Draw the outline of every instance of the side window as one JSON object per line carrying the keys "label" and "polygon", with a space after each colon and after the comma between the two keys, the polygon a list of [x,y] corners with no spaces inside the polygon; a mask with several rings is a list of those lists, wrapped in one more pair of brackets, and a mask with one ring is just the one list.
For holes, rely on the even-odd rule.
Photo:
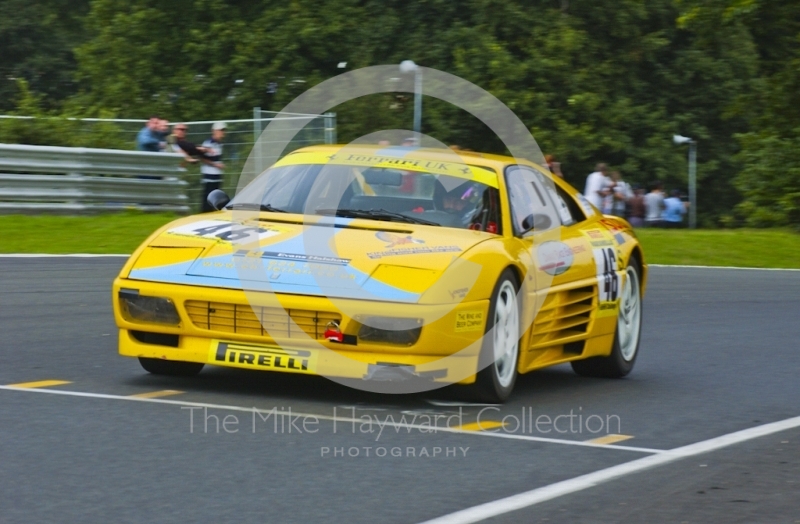
{"label": "side window", "polygon": [[573,197],[568,194],[565,190],[556,184],[553,184],[551,191],[552,196],[557,208],[563,225],[567,226],[583,221],[587,218]]}
{"label": "side window", "polygon": [[506,169],[506,180],[511,212],[512,225],[516,234],[522,234],[530,230],[534,223],[541,224],[535,228],[539,231],[547,230],[560,224],[559,215],[548,193],[543,176],[532,169],[522,166],[511,166]]}

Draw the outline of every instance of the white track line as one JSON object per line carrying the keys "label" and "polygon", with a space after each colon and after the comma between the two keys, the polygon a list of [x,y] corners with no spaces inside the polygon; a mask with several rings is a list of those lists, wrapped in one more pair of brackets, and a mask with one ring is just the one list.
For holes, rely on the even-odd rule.
{"label": "white track line", "polygon": [[737,270],[769,271],[800,271],[800,269],[794,268],[768,268],[746,267],[724,266],[713,266],[691,265],[675,265],[653,264],[648,264],[649,267],[668,268],[678,268],[701,269],[714,269]]}
{"label": "white track line", "polygon": [[794,428],[800,427],[800,416],[751,428],[703,441],[632,461],[505,498],[469,508],[447,515],[427,521],[421,524],[468,524],[532,506],[558,497],[587,489],[608,481],[676,461]]}
{"label": "white track line", "polygon": [[[24,388],[9,386],[0,386],[0,390],[39,393],[77,397],[131,401],[226,410],[252,413],[256,410],[261,413],[273,413],[277,416],[306,417],[315,417],[320,420],[359,424],[365,422],[360,418],[356,418],[295,412],[291,411],[266,409],[262,408],[202,403],[160,398],[147,398],[40,388]],[[395,422],[387,422],[383,421],[385,426],[399,429],[416,430],[427,433],[431,432],[435,433],[439,432],[527,441],[549,443],[599,449],[611,449],[653,454],[665,453],[664,450],[628,446],[595,444],[590,442],[538,437],[508,433],[462,430],[446,426],[442,426]]]}
{"label": "white track line", "polygon": [[66,257],[75,258],[91,258],[114,257],[130,257],[130,254],[36,254],[14,253],[12,254],[0,254],[0,258],[62,258]]}

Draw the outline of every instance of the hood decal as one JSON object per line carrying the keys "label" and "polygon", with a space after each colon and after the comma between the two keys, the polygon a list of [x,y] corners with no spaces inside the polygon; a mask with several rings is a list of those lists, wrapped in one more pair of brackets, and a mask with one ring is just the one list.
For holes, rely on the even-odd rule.
{"label": "hood decal", "polygon": [[421,293],[408,292],[377,280],[349,266],[269,259],[237,254],[203,258],[193,261],[141,269],[133,269],[129,275],[130,279],[241,290],[313,295],[330,297],[415,303],[419,300]]}

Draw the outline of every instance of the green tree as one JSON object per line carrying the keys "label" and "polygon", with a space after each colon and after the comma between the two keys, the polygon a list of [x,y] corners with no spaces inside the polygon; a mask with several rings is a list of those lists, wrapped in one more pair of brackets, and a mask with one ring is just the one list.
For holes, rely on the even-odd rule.
{"label": "green tree", "polygon": [[58,103],[76,92],[77,86],[73,78],[77,65],[72,50],[83,38],[81,19],[88,10],[89,0],[42,0],[35,2],[24,0],[0,0],[0,112],[7,112],[13,108],[13,102],[17,97],[17,78],[26,80],[32,91],[43,95],[42,104],[54,108]]}

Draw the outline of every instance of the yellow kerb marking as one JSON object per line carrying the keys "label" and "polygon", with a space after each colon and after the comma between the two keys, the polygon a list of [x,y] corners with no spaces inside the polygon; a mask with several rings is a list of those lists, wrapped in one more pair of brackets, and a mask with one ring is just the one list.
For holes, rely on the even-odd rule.
{"label": "yellow kerb marking", "polygon": [[54,380],[42,380],[44,381],[25,382],[27,383],[10,384],[9,387],[24,388],[38,388],[54,386],[62,385],[71,383],[70,381]]}
{"label": "yellow kerb marking", "polygon": [[156,398],[175,395],[184,393],[183,391],[175,390],[162,390],[158,391],[130,395],[130,397],[141,398]]}
{"label": "yellow kerb marking", "polygon": [[455,429],[466,431],[480,431],[484,430],[500,428],[504,426],[503,422],[495,421],[481,421],[481,423],[477,422],[452,427]]}
{"label": "yellow kerb marking", "polygon": [[588,440],[585,442],[596,444],[611,444],[623,441],[634,438],[633,436],[617,434],[610,434],[605,436],[594,439]]}

